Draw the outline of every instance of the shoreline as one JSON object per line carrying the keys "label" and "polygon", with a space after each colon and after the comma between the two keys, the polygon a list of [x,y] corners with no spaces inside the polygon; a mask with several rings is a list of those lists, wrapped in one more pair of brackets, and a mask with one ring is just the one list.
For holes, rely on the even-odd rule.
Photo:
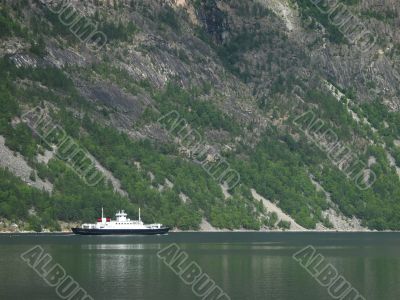
{"label": "shoreline", "polygon": [[[264,230],[260,231],[252,230],[229,230],[207,231],[201,231],[189,230],[185,231],[179,230],[172,230],[168,233],[267,233],[326,233],[400,233],[400,231],[395,231],[387,230],[383,231],[371,230],[354,231],[348,230],[344,231],[334,230],[307,230],[303,231],[299,230],[272,230],[268,231]],[[71,231],[65,231],[45,232],[23,231],[22,232],[10,231],[0,231],[0,236],[3,235],[76,235]]]}

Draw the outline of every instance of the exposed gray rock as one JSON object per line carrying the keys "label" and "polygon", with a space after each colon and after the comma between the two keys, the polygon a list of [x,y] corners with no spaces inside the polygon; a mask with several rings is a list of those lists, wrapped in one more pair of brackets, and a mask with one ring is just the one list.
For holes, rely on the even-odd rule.
{"label": "exposed gray rock", "polygon": [[8,148],[5,144],[5,140],[3,136],[0,136],[0,167],[7,169],[16,176],[18,177],[29,185],[38,189],[43,190],[50,192],[53,190],[53,185],[47,181],[42,181],[37,175],[35,181],[31,180],[30,177],[31,173],[35,171],[28,165],[23,156],[22,157],[19,153],[15,153]]}

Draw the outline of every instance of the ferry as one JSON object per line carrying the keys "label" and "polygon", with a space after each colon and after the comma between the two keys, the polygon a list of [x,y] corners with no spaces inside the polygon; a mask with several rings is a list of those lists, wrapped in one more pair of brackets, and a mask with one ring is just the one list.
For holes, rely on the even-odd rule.
{"label": "ferry", "polygon": [[158,224],[144,224],[141,220],[139,207],[139,220],[130,220],[124,210],[116,212],[116,220],[112,220],[109,218],[105,218],[103,212],[103,207],[102,210],[102,217],[98,219],[96,224],[82,224],[81,227],[71,228],[73,233],[83,235],[157,235],[169,233],[168,232],[170,228],[157,223]]}

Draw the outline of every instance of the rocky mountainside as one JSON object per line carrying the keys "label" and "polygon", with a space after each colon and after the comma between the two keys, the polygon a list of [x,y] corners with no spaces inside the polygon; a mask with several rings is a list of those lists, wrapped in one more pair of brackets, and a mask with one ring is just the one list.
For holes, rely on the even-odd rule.
{"label": "rocky mountainside", "polygon": [[400,230],[400,143],[399,82],[400,37],[398,33],[399,5],[396,1],[344,0],[337,1],[279,0],[175,0],[37,0],[21,1],[1,0],[0,5],[0,165],[0,216],[3,228],[26,230],[59,230],[68,222],[93,221],[103,205],[108,215],[124,207],[132,217],[141,206],[146,222],[158,221],[178,229],[329,230]]}

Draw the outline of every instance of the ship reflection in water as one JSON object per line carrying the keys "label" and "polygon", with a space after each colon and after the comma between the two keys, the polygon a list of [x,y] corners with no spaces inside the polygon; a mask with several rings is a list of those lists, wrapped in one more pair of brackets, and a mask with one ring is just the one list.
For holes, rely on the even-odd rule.
{"label": "ship reflection in water", "polygon": [[44,284],[43,280],[21,260],[20,254],[37,245],[41,245],[66,271],[70,275],[95,299],[184,300],[202,299],[193,294],[192,289],[159,258],[157,253],[168,246],[175,243],[189,256],[185,264],[196,262],[207,275],[233,299],[313,300],[331,299],[326,288],[319,286],[313,277],[293,259],[293,254],[308,245],[312,245],[363,295],[368,295],[367,300],[397,299],[400,294],[400,233],[394,233],[233,233],[228,232],[214,233],[172,233],[166,235],[139,236],[131,235],[84,236],[78,235],[0,235],[0,299],[20,299],[49,300],[57,298],[54,289]]}

